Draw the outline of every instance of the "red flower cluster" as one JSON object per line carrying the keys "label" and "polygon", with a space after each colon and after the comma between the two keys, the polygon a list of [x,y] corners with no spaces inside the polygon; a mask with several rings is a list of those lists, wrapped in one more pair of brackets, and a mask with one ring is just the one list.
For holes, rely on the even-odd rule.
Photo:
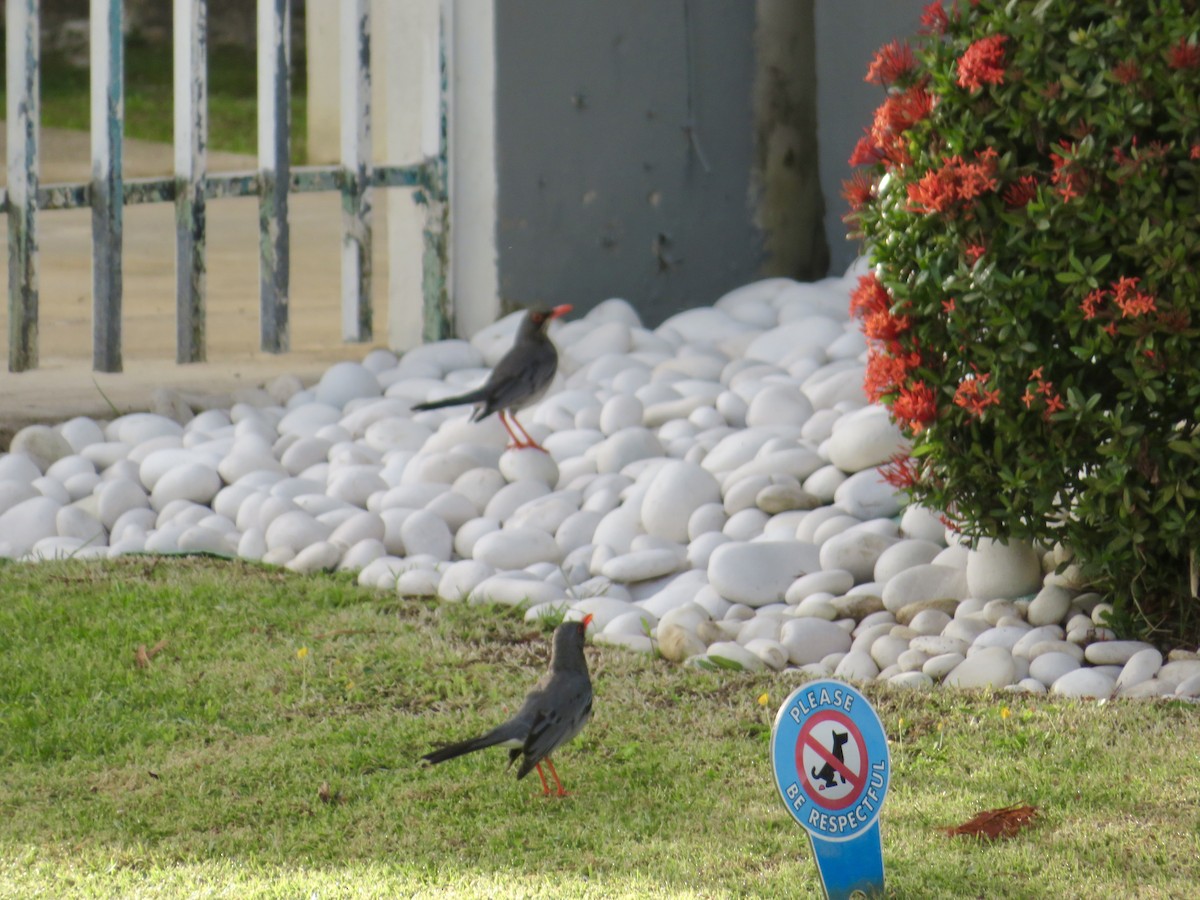
{"label": "red flower cluster", "polygon": [[958,60],[957,69],[958,74],[957,83],[962,87],[972,91],[982,88],[986,84],[998,85],[1003,83],[1006,73],[1004,62],[1005,51],[1003,46],[1008,38],[1004,35],[993,35],[973,42]]}
{"label": "red flower cluster", "polygon": [[1165,177],[1168,170],[1167,158],[1174,144],[1156,140],[1151,142],[1144,148],[1140,148],[1136,134],[1132,140],[1129,154],[1120,145],[1113,148],[1112,157],[1119,169],[1116,176],[1118,183],[1124,184],[1126,180],[1148,168],[1157,166],[1160,177]]}
{"label": "red flower cluster", "polygon": [[850,211],[843,219],[848,222],[856,218],[857,214],[873,197],[875,185],[873,176],[866,170],[860,169],[855,171],[849,179],[842,181],[842,197],[847,201]]}
{"label": "red flower cluster", "polygon": [[1067,202],[1082,195],[1087,189],[1089,182],[1088,174],[1082,168],[1074,157],[1078,149],[1077,144],[1060,139],[1059,146],[1063,152],[1052,152],[1053,174],[1051,180],[1062,199]]}
{"label": "red flower cluster", "polygon": [[969,264],[973,265],[985,254],[987,249],[985,244],[979,243],[967,245],[964,249],[964,254]]}
{"label": "red flower cluster", "polygon": [[1095,318],[1106,298],[1106,292],[1100,288],[1089,293],[1080,304],[1080,308],[1084,314],[1085,320],[1090,320]]}
{"label": "red flower cluster", "polygon": [[921,18],[921,32],[940,35],[944,34],[949,24],[949,18],[941,0],[932,0],[923,10]]}
{"label": "red flower cluster", "polygon": [[890,343],[895,341],[899,335],[910,328],[912,322],[908,316],[894,314],[892,310],[892,299],[883,286],[879,283],[874,274],[860,276],[858,288],[851,294],[850,312],[862,320],[864,333],[869,339]]}
{"label": "red flower cluster", "polygon": [[[1151,294],[1137,290],[1141,279],[1134,277],[1123,277],[1111,283],[1109,290],[1098,289],[1089,293],[1079,305],[1086,321],[1096,318],[1106,300],[1111,298],[1119,311],[1122,318],[1136,317],[1157,311],[1156,298]],[[1105,329],[1110,335],[1115,334],[1116,330],[1115,324],[1111,322]]]}
{"label": "red flower cluster", "polygon": [[919,465],[915,459],[907,454],[896,454],[886,463],[878,467],[877,470],[884,481],[893,487],[902,490],[911,488],[920,481],[921,473]]}
{"label": "red flower cluster", "polygon": [[911,319],[907,316],[898,316],[889,311],[873,312],[863,320],[863,332],[870,339],[890,343],[896,341],[900,334],[908,330],[911,326]]}
{"label": "red flower cluster", "polygon": [[850,302],[850,313],[864,320],[874,314],[881,312],[890,312],[892,301],[886,289],[878,280],[873,272],[859,277],[857,288],[851,293]]}
{"label": "red flower cluster", "polygon": [[1054,390],[1053,383],[1044,379],[1043,368],[1039,366],[1029,376],[1030,383],[1021,399],[1027,408],[1031,409],[1034,403],[1040,398],[1044,401],[1043,418],[1048,421],[1054,412],[1064,409],[1065,405],[1059,393]]}
{"label": "red flower cluster", "polygon": [[905,382],[910,372],[919,362],[919,354],[912,354],[905,356],[890,356],[877,345],[872,345],[869,352],[864,381],[864,389],[871,403],[878,402],[883,396],[892,392]]}
{"label": "red flower cluster", "polygon": [[1128,85],[1140,79],[1141,77],[1141,71],[1140,67],[1136,61],[1132,59],[1128,59],[1112,67],[1111,73],[1116,80],[1122,84]]}
{"label": "red flower cluster", "polygon": [[967,163],[959,156],[943,157],[943,168],[928,171],[918,182],[908,185],[909,211],[925,213],[940,213],[950,211],[957,203],[967,204],[975,198],[987,192],[996,190],[995,165],[996,151],[991,148],[976,154],[976,163]]}
{"label": "red flower cluster", "polygon": [[1122,278],[1112,284],[1114,302],[1120,310],[1123,317],[1135,317],[1156,311],[1157,307],[1155,298],[1151,295],[1137,290],[1140,279],[1136,278]]}
{"label": "red flower cluster", "polygon": [[872,125],[867,135],[860,141],[850,159],[852,165],[875,162],[881,159],[893,165],[902,166],[910,164],[911,159],[903,137],[904,132],[920,121],[928,117],[932,110],[934,101],[933,96],[920,85],[901,92],[891,93],[875,113]]}
{"label": "red flower cluster", "polygon": [[1168,65],[1172,68],[1178,70],[1200,68],[1200,45],[1181,37],[1178,42],[1168,53]]}
{"label": "red flower cluster", "polygon": [[875,145],[871,136],[870,129],[866,129],[865,133],[857,142],[848,160],[849,165],[853,166],[872,165],[884,158],[882,152]]}
{"label": "red flower cluster", "polygon": [[934,392],[924,381],[918,380],[909,385],[901,386],[891,408],[892,413],[902,427],[906,427],[915,434],[922,432],[928,424],[936,418],[937,411]]}
{"label": "red flower cluster", "polygon": [[863,321],[863,331],[870,341],[864,388],[870,402],[876,402],[885,395],[901,389],[913,371],[921,362],[920,352],[914,351],[906,353],[898,342],[899,336],[911,327],[910,317],[893,313],[893,300],[873,273],[860,277],[858,286],[851,295],[850,312]]}
{"label": "red flower cluster", "polygon": [[958,406],[966,410],[977,418],[981,417],[985,409],[990,406],[1000,404],[1000,389],[987,390],[985,386],[990,378],[990,373],[976,375],[961,382],[956,390],[953,402]]}
{"label": "red flower cluster", "polygon": [[911,47],[898,39],[880,48],[870,63],[864,81],[886,86],[894,83],[915,69],[915,60]]}
{"label": "red flower cluster", "polygon": [[1026,175],[1020,177],[1006,188],[1003,194],[1003,199],[1006,205],[1011,208],[1023,208],[1036,197],[1038,181],[1034,175]]}

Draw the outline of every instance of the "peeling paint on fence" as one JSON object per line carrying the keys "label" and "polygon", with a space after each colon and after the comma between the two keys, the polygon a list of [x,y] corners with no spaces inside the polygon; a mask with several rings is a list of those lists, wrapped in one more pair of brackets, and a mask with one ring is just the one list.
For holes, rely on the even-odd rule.
{"label": "peeling paint on fence", "polygon": [[8,222],[9,280],[9,369],[16,373],[38,366],[38,284],[36,218],[38,195],[38,164],[37,141],[39,82],[38,0],[8,0],[6,5],[7,153],[8,186],[6,194]]}
{"label": "peeling paint on fence", "polygon": [[91,33],[90,56],[91,82],[92,246],[93,298],[93,369],[104,372],[120,372],[122,368],[121,332],[122,320],[122,261],[124,192],[122,183],[123,101],[123,67],[122,0],[91,0]]}
{"label": "peeling paint on fence", "polygon": [[178,363],[200,362],[206,360],[206,192],[205,188],[207,129],[207,0],[174,0],[173,18],[174,24],[174,193],[176,228],[176,359]]}
{"label": "peeling paint on fence", "polygon": [[425,222],[423,232],[423,336],[426,341],[439,341],[454,335],[454,319],[448,292],[449,252],[448,248],[449,208],[447,188],[448,131],[447,86],[448,73],[447,42],[451,11],[447,3],[443,2],[440,11],[436,59],[436,89],[433,101],[436,105],[437,151],[434,157],[426,159],[421,188],[413,198],[425,206]]}
{"label": "peeling paint on fence", "polygon": [[[203,180],[203,194],[206,200],[258,196],[261,191],[260,173],[256,171],[208,173]],[[89,182],[39,185],[37,192],[37,209],[41,211],[62,210],[91,206],[92,186]],[[327,166],[291,167],[289,174],[289,191],[294,194],[341,191],[344,182],[341,167]],[[176,202],[178,191],[176,178],[151,178],[124,179],[123,186],[125,206],[163,202]],[[405,166],[381,166],[370,168],[367,178],[371,187],[391,188],[396,187],[411,188],[427,186],[430,182],[425,163]],[[8,210],[5,191],[0,188],[0,206]],[[423,195],[418,202],[424,203]]]}
{"label": "peeling paint on fence", "polygon": [[258,159],[261,192],[259,202],[260,246],[260,310],[261,350],[275,353],[287,352],[290,346],[288,315],[289,276],[289,234],[288,211],[290,110],[289,44],[290,10],[288,0],[260,0],[258,7]]}
{"label": "peeling paint on fence", "polygon": [[362,342],[370,340],[373,334],[371,295],[372,279],[372,200],[369,177],[371,144],[370,0],[343,0],[340,18],[342,214],[343,229],[341,274],[342,284],[342,335],[344,340]]}

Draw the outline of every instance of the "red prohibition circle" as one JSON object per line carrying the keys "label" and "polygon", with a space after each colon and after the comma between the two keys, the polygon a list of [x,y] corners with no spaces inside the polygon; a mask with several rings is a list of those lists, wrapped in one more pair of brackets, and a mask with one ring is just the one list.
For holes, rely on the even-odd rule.
{"label": "red prohibition circle", "polygon": [[[859,729],[849,717],[837,710],[824,710],[808,718],[802,727],[796,741],[795,760],[802,790],[817,806],[834,811],[847,808],[858,802],[868,783],[869,763],[865,742]],[[853,786],[853,790],[842,798],[831,800],[810,789],[809,774],[802,755],[806,746],[814,750],[840,773]],[[847,769],[843,770],[837,760],[829,759],[829,751],[811,737],[813,728],[826,721],[832,721],[847,732],[857,744],[860,768],[856,774]]]}

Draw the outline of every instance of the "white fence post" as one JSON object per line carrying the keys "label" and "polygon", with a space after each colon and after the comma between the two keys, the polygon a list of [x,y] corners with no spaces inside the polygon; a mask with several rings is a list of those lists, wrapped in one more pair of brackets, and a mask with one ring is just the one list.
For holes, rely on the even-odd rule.
{"label": "white fence post", "polygon": [[426,341],[439,341],[453,336],[455,328],[448,281],[449,273],[449,207],[447,187],[448,135],[448,86],[453,7],[445,0],[441,0],[439,7],[435,68],[426,93],[427,128],[423,130],[423,142],[428,141],[426,149],[426,175],[418,201],[425,203],[424,248],[422,260],[423,312],[423,336]]}
{"label": "white fence post", "polygon": [[206,208],[205,185],[207,157],[207,43],[206,36],[207,0],[174,0],[173,18],[174,142],[175,205],[176,213],[176,308],[177,363],[200,362],[206,359],[205,289],[206,285]]}
{"label": "white fence post", "polygon": [[370,186],[371,132],[370,1],[366,0],[342,0],[340,22],[340,69],[341,97],[340,110],[343,238],[342,247],[342,334],[345,341],[369,341],[373,334],[372,307],[372,201]]}
{"label": "white fence post", "polygon": [[288,0],[258,0],[258,155],[260,182],[260,304],[261,348],[268,352],[286,352],[290,347],[288,318],[289,260],[288,196],[290,184],[289,140],[290,126],[289,103],[290,92],[289,53],[290,9]]}
{"label": "white fence post", "polygon": [[15,372],[36,368],[38,364],[38,273],[36,223],[38,180],[39,81],[39,29],[38,0],[8,0],[6,5],[7,191],[9,261],[9,370]]}
{"label": "white fence post", "polygon": [[122,370],[121,332],[122,318],[122,272],[124,187],[122,170],[123,114],[123,67],[122,0],[90,0],[90,63],[91,121],[90,126],[92,169],[91,196],[92,215],[93,329],[93,366],[96,371],[117,372]]}

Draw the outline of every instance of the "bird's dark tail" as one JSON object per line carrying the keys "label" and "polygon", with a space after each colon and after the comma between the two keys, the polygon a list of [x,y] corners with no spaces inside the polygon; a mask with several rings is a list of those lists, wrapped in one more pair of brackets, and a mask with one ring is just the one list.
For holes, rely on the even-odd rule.
{"label": "bird's dark tail", "polygon": [[436,764],[470,753],[490,747],[521,739],[519,728],[513,726],[513,722],[508,722],[481,736],[441,747],[420,757],[431,764]]}
{"label": "bird's dark tail", "polygon": [[412,411],[427,411],[446,407],[478,403],[486,399],[482,390],[476,390],[464,394],[418,404],[412,407]]}

